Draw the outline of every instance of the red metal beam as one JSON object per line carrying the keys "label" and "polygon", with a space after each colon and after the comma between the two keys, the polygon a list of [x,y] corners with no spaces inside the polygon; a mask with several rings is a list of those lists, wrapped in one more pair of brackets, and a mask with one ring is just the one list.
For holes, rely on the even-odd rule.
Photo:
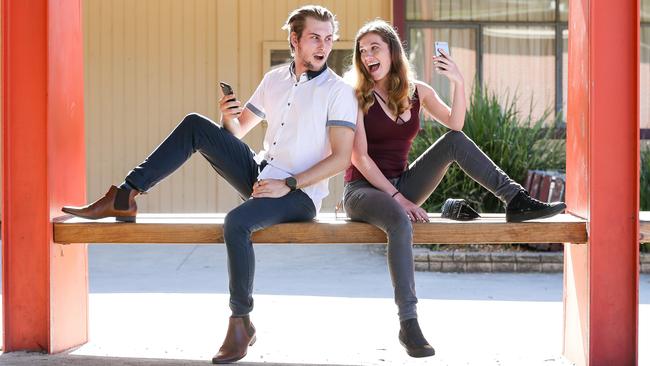
{"label": "red metal beam", "polygon": [[3,211],[2,215],[4,351],[36,350],[58,353],[87,341],[87,251],[85,245],[66,247],[53,243],[51,218],[58,216],[61,203],[85,201],[85,162],[83,96],[83,64],[81,14],[81,0],[2,0],[3,56]]}
{"label": "red metal beam", "polygon": [[402,40],[408,39],[408,35],[404,32],[406,32],[405,4],[406,0],[392,0],[393,14],[393,22],[392,20],[393,25],[397,30]]}
{"label": "red metal beam", "polygon": [[569,211],[589,220],[589,244],[586,248],[573,245],[565,246],[565,291],[564,354],[579,365],[634,365],[638,363],[638,249],[639,173],[639,0],[610,2],[583,0],[570,1],[569,22],[569,85],[567,125],[567,203]]}

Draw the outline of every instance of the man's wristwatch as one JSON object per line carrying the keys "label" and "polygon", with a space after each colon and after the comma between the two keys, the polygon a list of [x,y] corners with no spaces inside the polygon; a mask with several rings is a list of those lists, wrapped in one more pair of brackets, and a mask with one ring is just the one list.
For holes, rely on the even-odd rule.
{"label": "man's wristwatch", "polygon": [[297,188],[297,180],[292,176],[289,177],[285,179],[285,183],[290,189],[290,191],[295,191]]}

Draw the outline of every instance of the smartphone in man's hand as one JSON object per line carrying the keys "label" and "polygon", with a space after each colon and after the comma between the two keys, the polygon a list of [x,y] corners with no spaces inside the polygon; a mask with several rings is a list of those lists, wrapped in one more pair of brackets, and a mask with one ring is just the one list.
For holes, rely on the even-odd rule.
{"label": "smartphone in man's hand", "polygon": [[222,91],[224,95],[229,95],[234,93],[232,87],[228,84],[224,82],[220,81],[219,83]]}
{"label": "smartphone in man's hand", "polygon": [[435,54],[437,57],[441,57],[442,55],[440,51],[441,49],[446,53],[444,54],[450,55],[448,43],[445,41],[436,41],[434,45],[435,49]]}
{"label": "smartphone in man's hand", "polygon": [[[233,94],[234,92],[232,87],[228,84],[224,82],[220,81],[219,83],[224,96]],[[231,98],[233,99],[230,99],[226,102],[231,102],[236,100],[236,98]],[[235,106],[231,107],[229,107],[229,109],[238,108]]]}

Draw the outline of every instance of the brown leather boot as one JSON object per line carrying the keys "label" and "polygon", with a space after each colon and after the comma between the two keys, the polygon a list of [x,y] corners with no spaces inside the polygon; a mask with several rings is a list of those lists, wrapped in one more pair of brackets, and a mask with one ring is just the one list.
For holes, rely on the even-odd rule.
{"label": "brown leather boot", "polygon": [[94,220],[109,217],[115,217],[117,221],[130,222],[135,222],[137,211],[137,206],[135,201],[135,197],[139,192],[134,189],[129,191],[120,189],[113,185],[103,197],[96,201],[88,205],[80,207],[66,206],[62,207],[63,212],[80,217]]}
{"label": "brown leather boot", "polygon": [[229,363],[237,361],[246,356],[248,347],[253,345],[256,340],[256,332],[255,328],[248,317],[230,317],[229,321],[229,325],[225,339],[217,354],[212,359],[212,363],[217,364]]}

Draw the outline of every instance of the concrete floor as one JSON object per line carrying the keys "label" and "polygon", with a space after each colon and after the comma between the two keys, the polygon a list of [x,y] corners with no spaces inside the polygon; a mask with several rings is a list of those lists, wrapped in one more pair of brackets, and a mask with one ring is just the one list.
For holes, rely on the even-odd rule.
{"label": "concrete floor", "polygon": [[[258,330],[258,340],[239,365],[442,365],[571,365],[561,355],[562,327],[562,274],[445,274],[420,272],[416,274],[420,322],[425,335],[437,351],[436,356],[425,359],[409,358],[397,341],[398,324],[385,257],[373,246],[349,245],[300,245],[274,246],[256,245],[255,309],[252,319]],[[160,245],[95,245],[89,247],[90,277],[90,342],[69,354],[52,356],[32,353],[8,353],[0,356],[0,365],[192,365],[207,364],[220,345],[227,327],[228,310],[226,254],[224,246]],[[650,275],[641,275],[640,345],[650,343]],[[650,352],[644,347],[639,347],[640,365],[650,365]]]}

